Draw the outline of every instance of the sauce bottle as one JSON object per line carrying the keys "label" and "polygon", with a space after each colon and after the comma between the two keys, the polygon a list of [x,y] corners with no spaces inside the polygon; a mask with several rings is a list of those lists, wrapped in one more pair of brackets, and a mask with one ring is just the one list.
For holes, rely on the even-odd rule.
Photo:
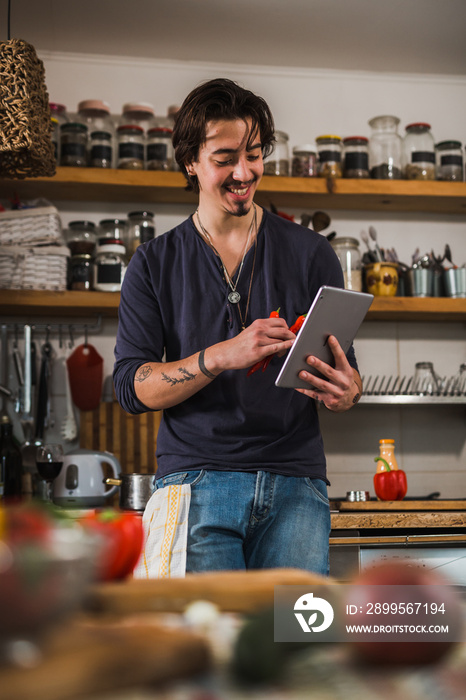
{"label": "sauce bottle", "polygon": [[[377,458],[377,473],[379,473],[391,470],[399,470],[394,450],[395,450],[395,439],[379,439],[379,458]],[[384,462],[388,463],[389,469],[387,467]]]}

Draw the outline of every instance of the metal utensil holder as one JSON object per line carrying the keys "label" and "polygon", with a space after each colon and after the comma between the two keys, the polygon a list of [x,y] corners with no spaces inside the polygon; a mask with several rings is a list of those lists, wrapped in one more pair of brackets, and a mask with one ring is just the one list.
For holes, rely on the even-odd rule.
{"label": "metal utensil holder", "polygon": [[456,375],[441,379],[438,390],[434,391],[422,384],[414,387],[414,376],[372,375],[367,378],[362,377],[364,390],[359,403],[377,404],[466,404],[466,377],[460,378]]}

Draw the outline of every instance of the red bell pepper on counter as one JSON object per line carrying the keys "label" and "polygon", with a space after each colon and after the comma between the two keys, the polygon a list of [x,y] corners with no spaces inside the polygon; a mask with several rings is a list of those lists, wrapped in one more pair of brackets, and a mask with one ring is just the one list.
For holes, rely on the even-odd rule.
{"label": "red bell pepper on counter", "polygon": [[376,462],[380,461],[384,464],[386,471],[376,473],[374,476],[374,487],[376,495],[380,500],[389,501],[402,500],[405,496],[407,492],[407,480],[405,472],[400,469],[392,469],[386,460],[380,456],[373,459]]}
{"label": "red bell pepper on counter", "polygon": [[133,513],[107,508],[88,515],[82,521],[82,525],[102,535],[105,539],[103,550],[103,558],[99,578],[104,581],[121,580],[131,574],[139,559],[143,544],[143,528],[141,516]]}

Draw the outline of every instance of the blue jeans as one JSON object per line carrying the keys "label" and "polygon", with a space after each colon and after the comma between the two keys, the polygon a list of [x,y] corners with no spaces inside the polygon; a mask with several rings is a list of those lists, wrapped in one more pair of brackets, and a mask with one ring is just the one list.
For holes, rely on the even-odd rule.
{"label": "blue jeans", "polygon": [[155,481],[156,489],[173,484],[191,484],[191,498],[188,523],[187,559],[186,572],[222,570],[296,567],[328,576],[329,568],[328,554],[329,550],[330,514],[326,483],[320,479],[286,476],[264,471],[250,472],[204,470],[172,473]]}

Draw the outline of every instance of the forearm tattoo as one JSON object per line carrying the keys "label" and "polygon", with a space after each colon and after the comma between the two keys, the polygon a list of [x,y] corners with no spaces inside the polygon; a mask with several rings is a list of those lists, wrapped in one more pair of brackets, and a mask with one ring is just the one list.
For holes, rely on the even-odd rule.
{"label": "forearm tattoo", "polygon": [[191,373],[183,367],[179,367],[178,370],[181,374],[181,377],[173,377],[166,374],[162,372],[162,380],[167,382],[173,386],[177,384],[183,383],[195,379],[196,375]]}
{"label": "forearm tattoo", "polygon": [[144,381],[150,376],[152,372],[152,368],[148,365],[144,365],[137,370],[135,377],[135,381],[139,382],[143,382]]}

